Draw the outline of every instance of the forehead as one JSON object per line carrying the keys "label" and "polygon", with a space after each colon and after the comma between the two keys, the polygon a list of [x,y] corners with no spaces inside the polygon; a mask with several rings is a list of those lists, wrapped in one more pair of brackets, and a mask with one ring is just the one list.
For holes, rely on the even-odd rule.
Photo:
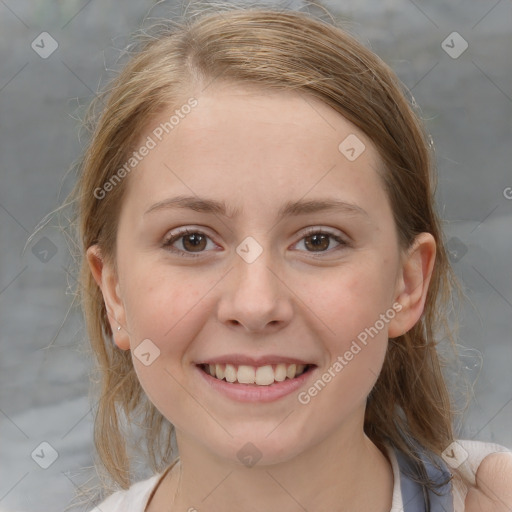
{"label": "forehead", "polygon": [[[312,197],[339,194],[348,201],[378,206],[386,200],[379,174],[380,158],[370,139],[336,111],[316,98],[289,91],[270,91],[227,84],[221,84],[192,95],[197,99],[197,106],[178,117],[171,127],[169,119],[181,107],[175,106],[149,123],[140,140],[141,146],[148,136],[154,140],[155,146],[130,175],[130,187],[124,200],[135,201],[140,209],[146,210],[151,204],[171,196],[180,194],[215,197],[226,202],[239,212],[256,205],[263,211],[280,208],[285,201],[291,198],[296,199],[308,195]],[[162,132],[162,127],[167,127],[160,140],[154,135]]]}

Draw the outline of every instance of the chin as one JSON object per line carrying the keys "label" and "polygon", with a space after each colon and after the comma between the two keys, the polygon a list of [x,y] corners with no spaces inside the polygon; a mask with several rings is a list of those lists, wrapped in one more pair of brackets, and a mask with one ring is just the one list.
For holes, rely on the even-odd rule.
{"label": "chin", "polygon": [[262,431],[256,431],[253,426],[249,429],[244,430],[244,435],[236,434],[232,430],[233,438],[229,440],[229,444],[225,445],[225,450],[222,449],[223,443],[216,443],[212,451],[216,452],[219,457],[227,458],[236,464],[248,467],[256,465],[260,466],[270,466],[287,462],[293,459],[303,451],[307,449],[303,439],[297,441],[296,436],[290,435],[290,432],[285,430],[279,435],[276,431],[268,435],[276,426],[275,421],[273,427]]}

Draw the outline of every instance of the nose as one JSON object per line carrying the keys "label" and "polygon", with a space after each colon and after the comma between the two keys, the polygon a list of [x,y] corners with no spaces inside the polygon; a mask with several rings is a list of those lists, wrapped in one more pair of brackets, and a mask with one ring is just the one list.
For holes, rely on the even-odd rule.
{"label": "nose", "polygon": [[234,260],[234,267],[228,275],[224,283],[217,313],[219,321],[231,327],[240,326],[248,331],[261,333],[274,331],[282,328],[290,322],[293,312],[293,307],[291,299],[292,293],[287,285],[285,277],[272,256],[270,250],[264,250],[257,259],[249,263],[235,253]]}

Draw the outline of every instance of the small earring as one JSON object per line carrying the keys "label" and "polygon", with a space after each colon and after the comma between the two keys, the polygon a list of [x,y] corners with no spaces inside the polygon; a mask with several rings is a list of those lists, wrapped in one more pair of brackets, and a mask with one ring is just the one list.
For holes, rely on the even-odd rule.
{"label": "small earring", "polygon": [[120,331],[121,330],[121,326],[118,326],[117,329],[117,331]]}

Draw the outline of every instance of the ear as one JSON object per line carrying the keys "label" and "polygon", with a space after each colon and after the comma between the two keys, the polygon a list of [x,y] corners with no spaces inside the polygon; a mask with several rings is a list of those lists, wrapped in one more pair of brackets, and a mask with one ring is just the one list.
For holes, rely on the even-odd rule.
{"label": "ear", "polygon": [[388,336],[392,339],[404,334],[414,326],[422,315],[434,265],[436,253],[436,243],[434,237],[429,233],[424,232],[418,235],[402,259],[402,263],[397,280],[395,293],[396,301],[402,305],[402,310],[389,322]]}
{"label": "ear", "polygon": [[[121,298],[119,283],[116,272],[112,266],[103,260],[99,246],[93,245],[87,249],[87,259],[92,274],[96,282],[101,289],[106,307],[111,328],[116,345],[123,350],[128,350],[130,346],[128,333],[126,329],[126,317],[124,305]],[[117,329],[120,325],[120,330]]]}

